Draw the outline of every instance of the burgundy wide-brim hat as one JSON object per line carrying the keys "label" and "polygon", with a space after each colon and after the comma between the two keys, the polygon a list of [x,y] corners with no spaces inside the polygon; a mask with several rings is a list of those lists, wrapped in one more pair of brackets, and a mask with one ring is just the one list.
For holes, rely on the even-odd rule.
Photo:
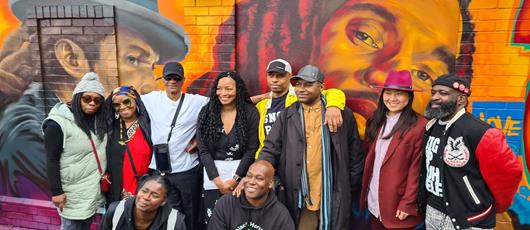
{"label": "burgundy wide-brim hat", "polygon": [[415,89],[413,88],[412,77],[409,71],[405,70],[400,70],[402,71],[391,71],[388,75],[385,81],[384,85],[372,85],[371,87],[375,88],[390,89],[396,90],[409,91],[421,92],[424,90],[419,89]]}

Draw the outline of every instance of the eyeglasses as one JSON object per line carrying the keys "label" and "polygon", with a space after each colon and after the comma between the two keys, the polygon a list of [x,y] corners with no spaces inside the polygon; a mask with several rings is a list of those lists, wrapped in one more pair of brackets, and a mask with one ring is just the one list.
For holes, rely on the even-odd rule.
{"label": "eyeglasses", "polygon": [[113,102],[112,104],[115,110],[119,110],[122,104],[126,107],[131,107],[132,105],[132,100],[129,98],[127,98],[120,102]]}
{"label": "eyeglasses", "polygon": [[93,102],[97,105],[99,105],[103,99],[101,96],[91,97],[93,96],[87,95],[83,95],[81,98],[82,102],[86,103],[84,104],[90,104],[88,103]]}
{"label": "eyeglasses", "polygon": [[165,81],[168,81],[173,80],[178,82],[179,81],[183,80],[183,77],[179,76],[180,75],[171,74],[169,75],[167,75],[163,77]]}

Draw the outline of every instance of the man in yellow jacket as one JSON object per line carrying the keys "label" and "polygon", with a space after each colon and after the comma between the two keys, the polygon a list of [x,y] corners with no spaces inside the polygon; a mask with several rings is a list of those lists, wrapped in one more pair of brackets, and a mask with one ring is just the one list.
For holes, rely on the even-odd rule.
{"label": "man in yellow jacket", "polygon": [[[255,96],[252,98],[254,102],[257,102],[256,106],[259,112],[260,120],[258,128],[260,145],[256,153],[256,159],[263,146],[265,138],[268,134],[281,111],[297,101],[297,98],[294,92],[294,89],[290,83],[292,75],[292,69],[290,64],[286,61],[282,59],[276,59],[269,62],[267,69],[267,82],[270,92],[262,95]],[[338,89],[329,89],[322,92],[327,101],[327,109],[325,115],[325,123],[329,126],[330,132],[335,132],[342,124],[342,118],[340,110],[344,110],[346,100],[344,92]]]}

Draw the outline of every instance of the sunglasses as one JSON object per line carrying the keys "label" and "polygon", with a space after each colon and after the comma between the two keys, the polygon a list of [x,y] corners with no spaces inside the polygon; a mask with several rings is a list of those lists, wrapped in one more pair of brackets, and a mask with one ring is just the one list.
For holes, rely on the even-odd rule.
{"label": "sunglasses", "polygon": [[115,110],[119,110],[121,107],[121,105],[124,105],[126,107],[131,107],[132,105],[132,100],[129,98],[127,98],[120,102],[113,102],[112,104]]}
{"label": "sunglasses", "polygon": [[89,95],[85,95],[81,97],[82,102],[86,103],[84,104],[90,104],[88,103],[93,102],[97,105],[98,105],[102,102],[103,98],[101,96],[93,97]]}
{"label": "sunglasses", "polygon": [[177,82],[182,80],[183,78],[183,77],[176,75],[172,75],[174,74],[165,76],[164,77],[163,79],[166,81],[168,81],[172,80],[177,81]]}

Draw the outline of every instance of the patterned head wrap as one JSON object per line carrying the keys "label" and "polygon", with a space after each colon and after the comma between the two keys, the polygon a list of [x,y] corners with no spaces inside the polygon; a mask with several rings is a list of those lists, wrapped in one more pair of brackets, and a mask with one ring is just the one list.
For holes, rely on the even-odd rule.
{"label": "patterned head wrap", "polygon": [[114,89],[112,95],[112,99],[113,101],[115,97],[118,96],[122,95],[127,96],[135,100],[135,101],[137,100],[136,96],[134,92],[135,90],[133,86],[122,86]]}

